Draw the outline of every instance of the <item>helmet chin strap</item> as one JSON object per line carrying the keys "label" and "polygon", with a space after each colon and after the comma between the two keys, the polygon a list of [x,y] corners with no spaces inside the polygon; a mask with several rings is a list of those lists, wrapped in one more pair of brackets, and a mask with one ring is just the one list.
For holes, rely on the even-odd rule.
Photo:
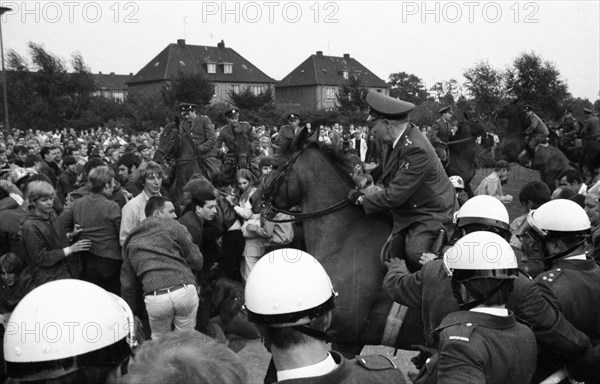
{"label": "helmet chin strap", "polygon": [[[546,268],[547,269],[551,268],[553,262],[566,256],[585,243],[587,239],[587,238],[588,237],[584,238],[579,242],[573,246],[569,248],[559,252],[551,256],[545,257],[544,260],[544,264]],[[547,254],[549,253],[547,247],[545,240],[544,242],[544,253]]]}
{"label": "helmet chin strap", "polygon": [[[456,298],[459,303],[459,309],[463,311],[467,311],[476,307],[482,304],[499,291],[506,282],[511,280],[504,279],[504,280],[499,281],[496,285],[485,297],[473,299],[473,300],[466,302],[463,301],[463,296],[460,292],[453,290]],[[459,284],[463,285],[465,282],[460,282]]]}

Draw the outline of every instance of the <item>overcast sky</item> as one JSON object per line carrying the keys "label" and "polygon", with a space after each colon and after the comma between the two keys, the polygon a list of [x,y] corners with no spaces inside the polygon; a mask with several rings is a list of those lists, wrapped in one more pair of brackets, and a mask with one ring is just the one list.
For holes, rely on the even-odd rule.
{"label": "overcast sky", "polygon": [[454,2],[418,1],[258,1],[254,2],[192,1],[111,1],[81,2],[68,0],[43,2],[1,1],[1,5],[14,8],[2,17],[2,31],[5,51],[11,48],[25,55],[27,41],[42,43],[47,50],[67,59],[73,51],[79,51],[93,72],[136,73],[170,43],[182,38],[189,44],[214,46],[221,40],[276,80],[280,80],[309,56],[320,49],[327,55],[340,56],[347,52],[387,82],[390,73],[405,71],[421,77],[429,88],[435,82],[454,78],[462,83],[464,70],[483,60],[500,69],[506,69],[519,53],[533,51],[555,64],[575,97],[586,97],[593,101],[599,98],[600,80],[600,1],[458,1]]}

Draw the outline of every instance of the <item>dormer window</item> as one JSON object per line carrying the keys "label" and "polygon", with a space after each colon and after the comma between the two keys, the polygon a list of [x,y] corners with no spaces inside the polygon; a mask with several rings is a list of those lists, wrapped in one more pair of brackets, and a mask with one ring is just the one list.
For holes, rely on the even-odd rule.
{"label": "dormer window", "polygon": [[224,73],[227,74],[232,74],[233,70],[233,64],[229,63],[225,63],[224,66]]}
{"label": "dormer window", "polygon": [[346,81],[347,80],[349,79],[349,75],[348,71],[343,71],[343,77]]}
{"label": "dormer window", "polygon": [[216,64],[214,63],[208,63],[207,66],[207,73],[211,74],[215,74],[216,72]]}

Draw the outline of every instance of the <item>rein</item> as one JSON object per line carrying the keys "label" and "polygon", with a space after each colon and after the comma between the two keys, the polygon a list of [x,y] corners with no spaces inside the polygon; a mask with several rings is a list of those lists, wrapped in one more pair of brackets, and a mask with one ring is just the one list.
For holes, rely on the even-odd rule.
{"label": "rein", "polygon": [[468,138],[462,139],[454,141],[447,142],[446,145],[451,146],[449,145],[459,144],[465,142],[471,141],[472,140],[476,140],[477,137],[470,137]]}
{"label": "rein", "polygon": [[[267,221],[278,223],[284,223],[300,221],[327,215],[343,208],[349,204],[348,200],[344,199],[322,210],[309,213],[302,213],[295,211],[289,211],[277,208],[273,204],[276,195],[280,190],[282,186],[287,180],[292,167],[295,162],[308,146],[304,145],[302,149],[296,152],[292,157],[282,168],[265,189],[261,198],[261,212]],[[274,218],[279,212],[293,217],[292,219],[276,220]],[[337,167],[335,169],[341,172]]]}

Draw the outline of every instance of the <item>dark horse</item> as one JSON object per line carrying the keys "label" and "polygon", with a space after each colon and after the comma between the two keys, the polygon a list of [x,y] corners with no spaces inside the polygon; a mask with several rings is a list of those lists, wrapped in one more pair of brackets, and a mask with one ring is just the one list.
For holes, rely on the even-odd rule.
{"label": "dark horse", "polygon": [[[504,159],[510,162],[518,162],[518,156],[524,148],[525,131],[527,128],[527,117],[525,112],[517,101],[513,101],[497,113],[497,117],[508,119],[508,124],[506,129],[505,136],[501,144],[501,153]],[[555,190],[555,179],[562,171],[570,166],[568,158],[557,148],[548,144],[543,145],[539,145],[535,153],[535,157],[532,163],[532,168],[540,171],[541,180],[548,185],[551,190]]]}
{"label": "dark horse", "polygon": [[171,180],[171,194],[177,203],[182,203],[183,188],[195,173],[202,173],[193,149],[193,143],[181,131],[179,120],[175,121],[166,125],[159,139],[159,143],[153,159],[156,162],[161,163],[165,160],[171,160],[167,162],[174,163],[174,173],[175,183]]}
{"label": "dark horse", "polygon": [[321,262],[331,278],[334,287],[339,293],[333,315],[332,325],[328,333],[336,349],[349,354],[356,354],[366,345],[384,345],[395,346],[397,340],[402,340],[402,349],[410,349],[410,345],[422,343],[422,332],[408,328],[421,321],[408,320],[413,315],[407,315],[398,332],[390,333],[390,326],[385,325],[393,301],[382,291],[384,271],[380,263],[380,252],[391,231],[391,222],[365,214],[362,208],[349,205],[346,199],[348,191],[355,187],[349,174],[352,170],[346,159],[329,148],[318,146],[318,130],[310,138],[305,128],[296,138],[286,153],[281,154],[286,163],[264,180],[251,197],[254,212],[269,210],[271,204],[277,211],[299,205],[304,215],[302,219],[307,251]]}
{"label": "dark horse", "polygon": [[460,122],[457,130],[448,143],[450,155],[450,161],[446,169],[448,176],[458,175],[462,178],[465,184],[465,192],[468,194],[469,198],[474,196],[470,183],[475,174],[476,138],[485,132],[483,128],[476,119],[470,119],[467,113],[463,113],[465,120]]}

